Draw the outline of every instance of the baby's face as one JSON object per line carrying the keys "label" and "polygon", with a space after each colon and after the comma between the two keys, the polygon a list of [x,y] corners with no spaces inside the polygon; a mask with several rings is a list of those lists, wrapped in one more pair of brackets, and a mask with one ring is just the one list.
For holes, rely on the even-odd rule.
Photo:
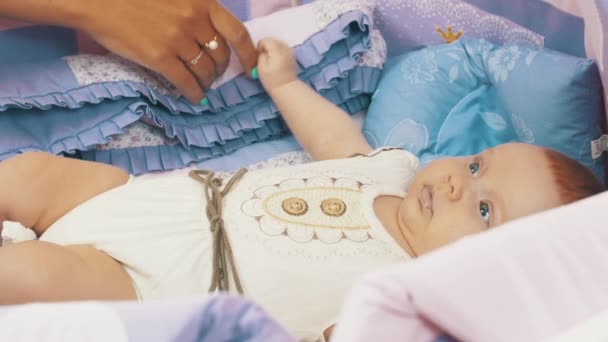
{"label": "baby's face", "polygon": [[402,230],[411,247],[418,256],[454,241],[466,235],[481,232],[505,222],[560,205],[558,191],[553,180],[542,148],[526,144],[510,143],[486,150],[478,155],[438,160],[431,163],[418,174],[408,190],[408,194],[399,208],[399,219]]}

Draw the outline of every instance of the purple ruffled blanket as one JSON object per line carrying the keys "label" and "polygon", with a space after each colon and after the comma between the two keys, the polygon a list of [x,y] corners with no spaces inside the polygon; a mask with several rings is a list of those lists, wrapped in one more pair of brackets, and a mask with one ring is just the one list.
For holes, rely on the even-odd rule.
{"label": "purple ruffled blanket", "polygon": [[[191,105],[176,93],[173,87],[156,74],[116,56],[77,55],[60,59],[36,63],[0,65],[0,160],[31,150],[40,150],[108,163],[121,167],[133,174],[182,168],[191,163],[223,156],[253,143],[277,138],[289,133],[278,111],[258,81],[247,79],[234,59],[226,74],[207,92],[208,104],[204,106]],[[291,40],[299,65],[299,77],[334,103],[353,114],[366,108],[378,82],[384,54],[384,42],[376,44],[370,37],[373,30],[372,9],[343,6],[327,14],[327,1],[288,10],[247,23],[255,41],[293,18],[307,23],[308,36]],[[159,142],[147,136],[138,144],[115,146],[107,142],[121,135],[130,127],[142,122],[157,135],[163,135]],[[379,49],[381,58],[367,63],[365,56],[372,53],[376,55]]]}

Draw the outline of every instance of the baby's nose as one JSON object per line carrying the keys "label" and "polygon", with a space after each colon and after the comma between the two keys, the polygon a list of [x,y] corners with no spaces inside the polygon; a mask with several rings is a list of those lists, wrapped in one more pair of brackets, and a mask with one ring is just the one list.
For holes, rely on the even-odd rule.
{"label": "baby's nose", "polygon": [[448,197],[451,201],[456,201],[460,199],[462,195],[463,187],[464,183],[461,177],[457,176],[448,176],[447,180],[437,185],[436,191],[441,193]]}

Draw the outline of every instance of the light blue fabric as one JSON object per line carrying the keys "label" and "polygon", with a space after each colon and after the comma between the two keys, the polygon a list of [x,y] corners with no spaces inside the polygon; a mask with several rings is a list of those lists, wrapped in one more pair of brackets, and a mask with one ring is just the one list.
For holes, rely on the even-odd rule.
{"label": "light blue fabric", "polygon": [[0,65],[5,64],[13,64],[32,63],[55,59],[67,55],[76,54],[78,49],[76,33],[72,30],[65,28],[44,25],[23,27],[3,31],[0,28]]}
{"label": "light blue fabric", "polygon": [[[194,163],[201,168],[211,168],[217,170],[221,164],[223,170],[232,170],[246,166],[252,163],[272,157],[265,148],[279,146],[278,152],[286,152],[300,149],[295,141],[280,145],[270,144],[276,139],[282,139],[288,132],[287,127],[280,118],[269,119],[261,128],[243,132],[237,139],[229,140],[222,144],[214,144],[209,147],[201,147],[193,146],[185,147],[181,144],[138,147],[123,149],[102,150],[90,149],[78,153],[77,157],[87,160],[111,164],[122,168],[132,174],[141,174],[146,172],[179,169]],[[343,109],[349,113],[358,113],[369,106],[369,95],[363,94],[354,97],[339,105]],[[237,154],[229,158],[222,158],[234,153]],[[237,157],[247,154],[242,158]],[[126,109],[132,111],[131,107]]]}
{"label": "light blue fabric", "polygon": [[[52,60],[39,63],[0,66],[0,161],[25,151],[38,150],[60,153],[79,151],[76,156],[119,166],[134,174],[180,168],[192,163],[222,156],[254,143],[277,138],[288,132],[280,118],[278,111],[259,82],[240,75],[214,89],[207,91],[208,105],[195,107],[182,98],[176,98],[161,92],[148,84],[126,80],[79,85],[70,69],[63,60]],[[358,57],[371,47],[369,36],[371,21],[362,11],[355,10],[343,14],[293,49],[299,65],[299,77],[332,102],[353,113],[361,110],[369,104],[369,97],[379,81],[380,69],[358,66]],[[179,144],[124,148],[107,151],[96,150],[96,145],[106,143],[112,135],[122,134],[124,128],[143,116],[163,129],[165,135],[176,140]]]}
{"label": "light blue fabric", "polygon": [[566,55],[548,50],[514,46],[498,46],[483,40],[472,40],[426,48],[390,59],[387,63],[364,124],[364,133],[373,146],[399,145],[416,154],[425,162],[441,157],[474,154],[492,146],[513,141],[532,143],[556,149],[590,167],[597,176],[603,179],[603,157],[594,160],[591,155],[591,141],[601,136],[603,115],[601,84],[597,67],[592,61]]}

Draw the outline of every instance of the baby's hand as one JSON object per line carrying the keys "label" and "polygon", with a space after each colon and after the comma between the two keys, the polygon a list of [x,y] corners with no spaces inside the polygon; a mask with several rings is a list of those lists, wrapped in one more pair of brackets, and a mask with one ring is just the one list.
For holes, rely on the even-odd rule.
{"label": "baby's hand", "polygon": [[259,51],[258,64],[259,77],[265,89],[268,91],[272,90],[297,79],[297,64],[291,48],[283,42],[275,39],[264,39],[259,42],[258,47]]}

